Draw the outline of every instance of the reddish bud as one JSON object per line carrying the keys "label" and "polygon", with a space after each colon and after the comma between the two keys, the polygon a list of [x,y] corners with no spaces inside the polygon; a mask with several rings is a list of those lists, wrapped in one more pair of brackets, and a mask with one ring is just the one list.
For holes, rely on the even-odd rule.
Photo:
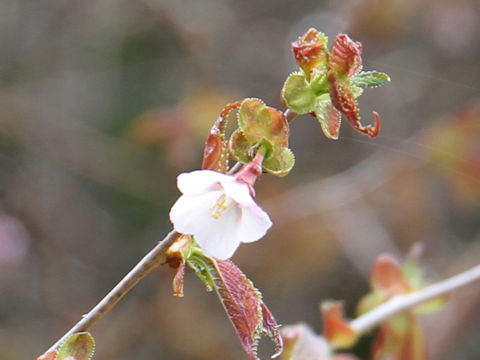
{"label": "reddish bud", "polygon": [[360,71],[362,66],[362,61],[361,56],[362,46],[360,42],[355,42],[345,34],[339,34],[336,38],[331,51],[329,70],[333,71],[340,76],[347,76],[351,77]]}
{"label": "reddish bud", "polygon": [[341,302],[324,302],[321,308],[323,317],[325,338],[332,344],[341,347],[351,347],[357,340],[357,334],[350,326],[343,316],[343,306]]}
{"label": "reddish bud", "polygon": [[395,258],[387,254],[381,254],[376,260],[372,270],[371,278],[372,286],[376,289],[380,290],[387,298],[399,294],[405,293],[409,291],[410,287],[404,276],[402,267]]}
{"label": "reddish bud", "polygon": [[308,77],[312,69],[326,65],[328,59],[327,42],[327,37],[313,28],[310,28],[307,32],[292,43],[292,49],[296,60],[300,67],[305,71]]}

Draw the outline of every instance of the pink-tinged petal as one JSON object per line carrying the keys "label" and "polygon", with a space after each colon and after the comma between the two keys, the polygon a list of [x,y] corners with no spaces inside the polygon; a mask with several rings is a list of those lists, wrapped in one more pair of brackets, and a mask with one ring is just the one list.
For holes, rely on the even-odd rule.
{"label": "pink-tinged petal", "polygon": [[223,181],[221,184],[224,190],[227,197],[231,198],[242,207],[250,206],[255,203],[250,193],[249,186],[245,183],[237,181],[233,181]]}
{"label": "pink-tinged petal", "polygon": [[260,207],[256,204],[253,205],[242,209],[241,219],[238,223],[236,231],[236,235],[240,242],[248,243],[256,241],[262,238],[273,224],[269,217],[267,213]]}
{"label": "pink-tinged petal", "polygon": [[184,173],[180,174],[177,178],[177,186],[182,193],[186,195],[196,195],[212,190],[216,190],[220,188],[219,183],[223,181],[234,181],[233,177],[215,171],[207,170],[197,170],[188,173]]}
{"label": "pink-tinged petal", "polygon": [[177,185],[179,189],[183,194],[188,195],[197,195],[207,191],[216,190],[220,189],[220,183],[223,182],[234,181],[234,177],[220,173],[215,171],[207,170],[197,170],[189,173],[184,173],[180,174],[177,178]]}
{"label": "pink-tinged petal", "polygon": [[235,181],[235,179],[231,176],[220,173],[215,171],[209,170],[196,170],[191,172],[178,175],[177,180],[177,187],[183,194],[188,195],[198,195],[207,191],[216,190],[220,189],[220,182],[224,182]]}

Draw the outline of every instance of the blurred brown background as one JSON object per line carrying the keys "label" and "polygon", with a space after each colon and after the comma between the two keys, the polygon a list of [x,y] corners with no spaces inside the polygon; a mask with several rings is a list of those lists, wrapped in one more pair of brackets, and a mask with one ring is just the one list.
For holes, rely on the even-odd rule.
{"label": "blurred brown background", "polygon": [[[369,269],[375,257],[384,250],[403,257],[414,242],[424,243],[424,268],[433,282],[478,263],[480,255],[480,5],[477,0],[240,1],[228,0],[105,0],[101,1],[37,0],[1,0],[0,5],[0,341],[1,359],[33,359],[47,348],[100,299],[170,228],[167,214],[178,194],[175,185],[177,173],[199,168],[203,142],[212,123],[225,103],[249,96],[262,98],[270,105],[282,109],[278,94],[285,77],[296,68],[288,45],[312,25],[332,38],[341,31],[364,43],[364,68],[388,72],[393,83],[379,89],[368,90],[359,100],[364,123],[372,121],[371,110],[378,110],[383,120],[380,136],[373,140],[354,132],[345,122],[338,142],[325,139],[315,119],[305,115],[292,122],[291,146],[298,160],[292,174],[283,180],[265,175],[257,186],[258,202],[269,211],[276,225],[261,242],[241,247],[233,259],[264,293],[264,299],[282,325],[303,321],[321,332],[318,304],[325,299],[345,299],[348,315],[353,316],[356,302],[368,289]],[[242,359],[246,358],[214,294],[206,293],[201,282],[188,272],[183,300],[172,297],[173,270],[165,267],[140,283],[116,308],[91,330],[97,342],[96,359]],[[479,286],[472,286],[453,297],[445,309],[424,319],[432,359],[477,359],[480,336]],[[355,349],[362,358],[368,358],[368,337]]]}

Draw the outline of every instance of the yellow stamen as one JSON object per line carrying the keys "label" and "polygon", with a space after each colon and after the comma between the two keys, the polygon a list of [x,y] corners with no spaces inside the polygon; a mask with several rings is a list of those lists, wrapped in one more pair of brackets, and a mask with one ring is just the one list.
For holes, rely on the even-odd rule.
{"label": "yellow stamen", "polygon": [[210,209],[212,212],[212,217],[218,220],[227,209],[228,207],[226,201],[227,199],[225,194],[224,194],[218,198],[214,206],[213,205]]}

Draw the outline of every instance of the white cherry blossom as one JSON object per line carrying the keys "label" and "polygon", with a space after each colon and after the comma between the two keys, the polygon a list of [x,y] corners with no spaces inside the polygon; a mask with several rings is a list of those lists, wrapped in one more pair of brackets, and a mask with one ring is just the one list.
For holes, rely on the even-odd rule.
{"label": "white cherry blossom", "polygon": [[173,206],[170,212],[170,218],[175,230],[181,233],[194,236],[195,241],[199,244],[206,255],[224,259],[230,258],[241,243],[253,242],[263,237],[272,224],[268,215],[254,200],[250,191],[249,185],[236,177],[209,170],[199,170],[180,174],[177,179],[177,185],[182,194]]}

